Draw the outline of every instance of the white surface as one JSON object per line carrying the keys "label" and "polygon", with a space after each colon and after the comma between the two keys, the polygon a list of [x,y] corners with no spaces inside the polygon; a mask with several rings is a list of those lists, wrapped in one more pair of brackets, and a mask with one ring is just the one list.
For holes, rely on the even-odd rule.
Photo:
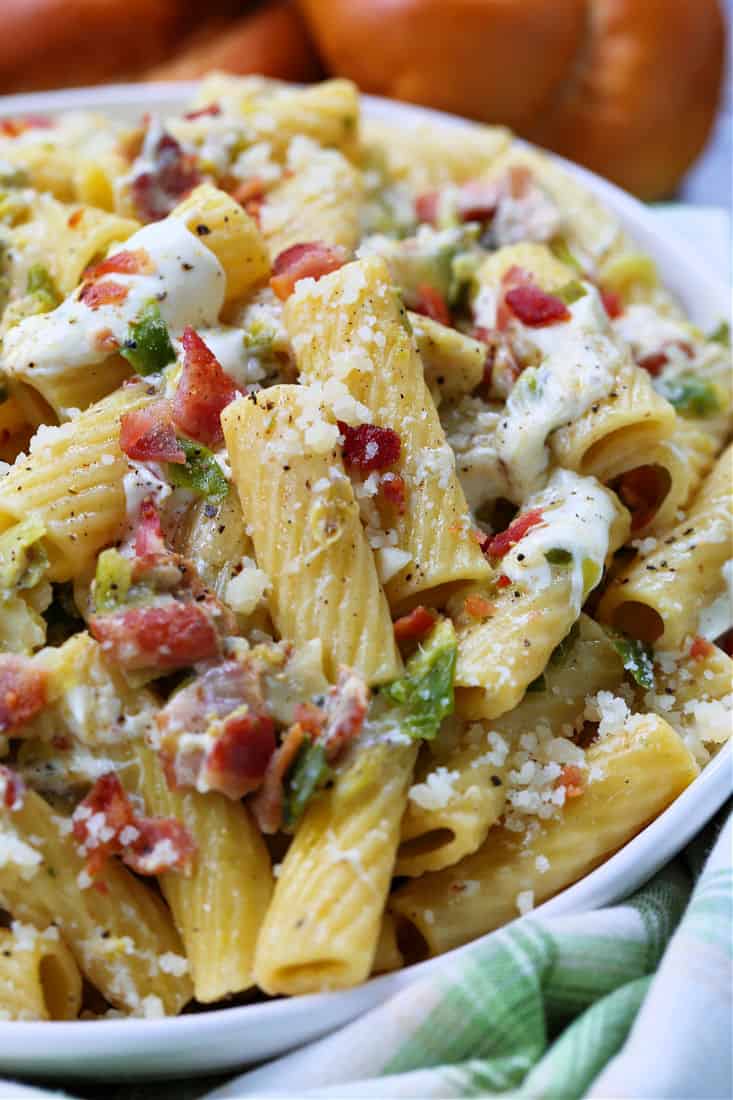
{"label": "white surface", "polygon": [[[468,945],[437,959],[373,980],[354,990],[265,1003],[161,1020],[113,1020],[84,1023],[0,1023],[0,1072],[69,1078],[147,1079],[208,1073],[241,1066],[281,1053],[338,1027],[377,1004],[430,968],[449,965]],[[545,914],[564,914],[606,905],[635,889],[679,851],[724,802],[733,789],[732,748],[729,744],[688,790],[660,817],[603,866],[538,909]],[[669,234],[661,216],[591,173],[564,162],[566,167],[617,214],[640,245],[656,259],[663,281],[682,301],[692,318],[706,330],[729,313],[725,278],[711,275],[709,258],[701,259],[696,249]],[[21,113],[51,113],[81,107],[100,109],[115,117],[135,119],[145,110],[176,111],[192,92],[193,84],[140,86],[134,85],[0,98],[0,117]],[[418,118],[443,124],[467,125],[460,120],[435,112],[363,96],[364,114],[410,122]]]}

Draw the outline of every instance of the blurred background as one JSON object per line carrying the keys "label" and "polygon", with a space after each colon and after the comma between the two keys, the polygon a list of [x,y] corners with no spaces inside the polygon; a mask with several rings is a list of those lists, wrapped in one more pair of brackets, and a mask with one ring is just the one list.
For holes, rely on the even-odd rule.
{"label": "blurred background", "polygon": [[526,137],[585,164],[649,201],[680,197],[692,202],[731,206],[731,82],[725,47],[733,0],[213,0],[0,0],[0,94],[120,81],[190,79],[215,69],[236,73],[258,72],[288,80],[309,81],[335,74],[352,78],[366,91],[433,106],[492,123],[505,123]]}

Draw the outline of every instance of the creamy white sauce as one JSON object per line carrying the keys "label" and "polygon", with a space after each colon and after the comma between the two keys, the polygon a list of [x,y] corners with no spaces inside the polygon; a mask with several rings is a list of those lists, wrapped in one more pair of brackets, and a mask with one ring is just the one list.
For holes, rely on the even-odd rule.
{"label": "creamy white sauce", "polygon": [[[530,498],[523,507],[523,512],[539,508],[543,513],[544,524],[532,527],[501,561],[501,572],[518,585],[536,592],[548,587],[559,570],[565,570],[571,581],[570,603],[575,615],[579,614],[584,600],[593,584],[587,590],[588,574],[598,583],[608,553],[611,527],[617,514],[613,496],[593,477],[581,477],[571,471],[558,469],[553,474],[544,490]],[[547,560],[547,553],[554,550],[568,551],[572,558],[567,564],[553,564]],[[586,561],[593,565],[584,567]]]}
{"label": "creamy white sauce", "polygon": [[458,402],[440,407],[440,416],[447,440],[455,455],[457,474],[470,508],[475,513],[482,505],[506,495],[508,491],[506,475],[499,459],[496,444],[496,431],[503,415],[501,408],[492,408],[478,398],[466,396]]}

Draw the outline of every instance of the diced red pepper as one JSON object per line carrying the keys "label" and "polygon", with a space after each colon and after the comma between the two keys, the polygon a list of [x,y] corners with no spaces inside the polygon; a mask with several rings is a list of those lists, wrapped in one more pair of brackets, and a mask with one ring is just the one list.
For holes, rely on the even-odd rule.
{"label": "diced red pepper", "polygon": [[498,560],[505,556],[528,532],[531,528],[544,522],[543,514],[541,509],[533,509],[516,517],[505,530],[492,537],[485,551],[488,557],[494,560]]}
{"label": "diced red pepper", "polygon": [[0,804],[12,812],[20,810],[23,806],[26,787],[25,783],[21,776],[7,766],[0,765]]}
{"label": "diced red pepper", "polygon": [[435,611],[420,604],[406,615],[394,621],[394,632],[397,642],[412,641],[418,641],[427,636],[433,628],[437,620],[437,615]]}
{"label": "diced red pepper", "polygon": [[378,427],[372,424],[364,424],[352,427],[338,420],[339,431],[344,437],[342,454],[346,469],[355,469],[365,472],[387,469],[399,460],[401,449],[401,443],[399,435],[391,429]]}
{"label": "diced red pepper", "polygon": [[505,303],[514,315],[525,325],[532,327],[542,327],[569,320],[571,315],[567,305],[559,298],[542,290],[534,284],[529,283],[508,290],[504,297]]}
{"label": "diced red pepper", "polygon": [[123,250],[87,268],[84,273],[84,280],[92,282],[107,274],[149,274],[155,269],[148,252],[143,248],[132,250]]}
{"label": "diced red pepper", "polygon": [[276,749],[274,722],[267,716],[257,715],[248,711],[241,714],[234,714],[225,721],[221,733],[217,736],[204,764],[203,771],[204,782],[208,788],[219,791],[231,799],[239,799],[261,786],[270,760]]}
{"label": "diced red pepper", "polygon": [[143,462],[170,462],[185,465],[186,457],[177,440],[170,402],[161,400],[123,415],[120,422],[120,448],[131,459]]}
{"label": "diced red pepper", "polygon": [[449,308],[442,294],[435,288],[427,284],[420,284],[416,290],[416,297],[412,304],[413,311],[447,326],[453,324]]}
{"label": "diced red pepper", "polygon": [[124,669],[130,671],[145,669],[170,670],[187,667],[197,662],[214,658],[220,653],[219,636],[211,615],[201,603],[186,603],[172,599],[161,604],[126,609],[92,617],[88,626],[92,636],[101,643],[103,650]]}
{"label": "diced red pepper", "polygon": [[624,307],[623,302],[619,294],[611,290],[600,288],[600,294],[602,303],[607,314],[610,319],[615,319],[622,315],[624,311]]}
{"label": "diced red pepper", "polygon": [[220,420],[221,412],[237,395],[238,391],[231,377],[225,373],[215,356],[192,327],[186,327],[183,332],[182,341],[184,356],[183,368],[172,406],[173,419],[185,434],[209,446],[215,446],[224,439]]}
{"label": "diced red pepper", "polygon": [[399,475],[391,474],[382,479],[380,486],[380,494],[388,504],[395,508],[398,514],[404,514],[406,507],[406,484],[403,478]]}
{"label": "diced red pepper", "polygon": [[703,660],[713,655],[715,651],[715,647],[710,641],[699,635],[694,638],[690,647],[690,657],[695,661]]}
{"label": "diced red pepper", "polygon": [[30,657],[13,654],[0,654],[0,733],[5,734],[15,730],[23,724],[29,721],[45,707],[47,699],[47,674],[35,665]]}
{"label": "diced red pepper", "polygon": [[340,246],[332,247],[318,241],[295,244],[279,254],[274,261],[270,286],[280,300],[286,300],[293,291],[296,283],[303,278],[310,277],[317,279],[340,268],[347,262],[347,254]]}
{"label": "diced red pepper", "polygon": [[105,305],[114,305],[122,303],[127,297],[129,293],[129,287],[109,280],[99,283],[86,283],[82,286],[78,299],[93,310]]}
{"label": "diced red pepper", "polygon": [[197,848],[187,829],[175,819],[146,817],[137,814],[116,773],[109,772],[99,777],[89,793],[77,807],[72,817],[74,838],[82,845],[87,858],[87,872],[92,876],[99,874],[110,855],[120,855],[124,863],[141,875],[156,875],[174,870],[188,871]]}

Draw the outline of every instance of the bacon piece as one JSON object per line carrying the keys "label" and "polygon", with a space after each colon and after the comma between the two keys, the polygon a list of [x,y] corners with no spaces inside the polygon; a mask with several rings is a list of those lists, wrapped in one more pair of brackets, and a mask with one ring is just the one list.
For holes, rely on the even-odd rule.
{"label": "bacon piece", "polygon": [[423,605],[419,605],[406,615],[396,620],[394,624],[394,632],[396,640],[400,642],[411,640],[421,640],[431,631],[437,620],[437,614]]}
{"label": "bacon piece", "polygon": [[695,661],[703,660],[711,656],[715,651],[715,647],[710,641],[699,635],[694,638],[690,647],[690,657]]}
{"label": "bacon piece", "polygon": [[254,714],[243,708],[241,713],[235,713],[226,720],[203,764],[201,778],[206,789],[219,791],[232,800],[240,799],[261,786],[271,758],[276,750],[276,743],[273,720],[268,717]]}
{"label": "bacon piece", "polygon": [[101,283],[88,282],[83,285],[79,294],[79,300],[94,310],[104,305],[119,304],[125,301],[129,293],[129,287],[113,281],[109,280]]}
{"label": "bacon piece", "polygon": [[19,810],[23,807],[26,787],[25,783],[21,776],[7,766],[0,765],[0,804],[11,812]]}
{"label": "bacon piece", "polygon": [[509,289],[504,296],[504,300],[507,306],[511,311],[524,325],[532,327],[542,327],[569,320],[571,315],[567,305],[559,298],[542,290],[533,284],[529,283]]}
{"label": "bacon piece", "polygon": [[257,220],[265,197],[265,183],[260,177],[253,177],[247,180],[238,182],[231,192],[232,198],[237,202],[252,216]]}
{"label": "bacon piece", "polygon": [[432,225],[436,225],[440,193],[435,190],[417,196],[414,203],[417,220],[422,223],[427,223]]}
{"label": "bacon piece", "polygon": [[187,829],[175,819],[146,817],[137,814],[116,773],[108,771],[97,780],[89,793],[77,807],[72,816],[73,835],[82,846],[87,857],[87,873],[93,877],[100,872],[110,855],[119,855],[124,863],[141,875],[155,875],[174,870],[188,872],[197,848]]}
{"label": "bacon piece", "polygon": [[325,703],[326,722],[322,735],[328,761],[332,762],[349,742],[359,735],[367,712],[369,694],[364,680],[352,670],[343,666],[339,670],[337,683],[331,687]]}
{"label": "bacon piece", "polygon": [[120,423],[120,449],[131,459],[143,462],[170,462],[185,465],[186,457],[176,438],[170,403],[165,400],[158,400],[147,406],[122,415]]}
{"label": "bacon piece", "polygon": [[557,787],[563,786],[565,790],[566,799],[571,799],[583,795],[583,774],[580,768],[575,765],[567,764],[562,767],[561,773],[556,782]]}
{"label": "bacon piece", "polygon": [[224,439],[220,421],[221,412],[237,395],[237,389],[232,379],[224,371],[214,355],[193,328],[187,326],[183,331],[182,342],[184,353],[184,363],[179,383],[173,400],[172,411],[173,419],[185,434],[209,446],[215,446]]}
{"label": "bacon piece", "polygon": [[652,520],[669,488],[669,478],[665,469],[652,465],[644,465],[623,473],[617,484],[617,491],[621,500],[631,513],[631,529],[634,533],[645,526]]}
{"label": "bacon piece", "polygon": [[501,188],[496,184],[473,180],[464,184],[459,191],[457,209],[458,214],[462,221],[472,221],[485,222],[493,218],[501,198]]}
{"label": "bacon piece", "polygon": [[296,283],[301,279],[308,277],[317,279],[340,268],[347,260],[346,250],[338,246],[332,247],[318,241],[313,241],[294,245],[280,253],[276,258],[273,265],[273,274],[270,280],[270,286],[279,299],[286,300],[293,291]]}
{"label": "bacon piece", "polygon": [[209,609],[201,603],[187,603],[172,599],[162,604],[131,608],[91,617],[89,627],[92,636],[101,643],[103,650],[124,669],[130,671],[145,669],[171,670],[190,666],[197,662],[213,658],[219,654],[219,636]]}
{"label": "bacon piece", "polygon": [[483,620],[489,617],[495,609],[493,604],[490,601],[478,594],[471,594],[464,600],[464,608],[467,614],[472,618],[479,620]]}
{"label": "bacon piece", "polygon": [[219,103],[215,101],[203,107],[183,114],[183,118],[190,121],[205,117],[215,117],[221,115],[222,109]]}
{"label": "bacon piece", "polygon": [[194,680],[174,694],[157,716],[157,724],[164,740],[182,733],[194,733],[205,732],[212,721],[225,718],[232,712],[245,703],[254,714],[265,714],[266,710],[261,683],[262,666],[252,659],[222,661],[207,669]]}
{"label": "bacon piece", "polygon": [[0,654],[0,734],[9,733],[29,721],[45,707],[47,700],[47,676],[45,672],[34,665],[31,658],[14,654]]}
{"label": "bacon piece", "polygon": [[123,250],[94,265],[88,266],[84,272],[84,280],[92,282],[107,274],[149,274],[155,269],[148,252],[144,249]]}
{"label": "bacon piece", "polygon": [[51,117],[42,115],[28,115],[0,120],[0,135],[11,137],[16,137],[24,133],[30,129],[46,129],[51,128],[56,124]]}
{"label": "bacon piece", "polygon": [[668,364],[669,360],[667,354],[663,351],[654,353],[650,353],[637,361],[637,365],[648,372],[653,377],[659,375],[663,369]]}
{"label": "bacon piece", "polygon": [[378,427],[372,424],[361,424],[354,428],[338,420],[339,431],[344,438],[342,452],[344,464],[347,469],[354,469],[364,472],[387,469],[399,460],[401,449],[401,443],[399,435],[391,429]]}
{"label": "bacon piece", "polygon": [[169,134],[163,133],[152,151],[155,167],[153,171],[145,171],[136,175],[131,183],[131,193],[137,212],[141,219],[147,222],[158,220],[166,216],[183,196],[202,180],[197,168],[195,155],[185,153],[179,143]]}
{"label": "bacon piece", "polygon": [[487,546],[485,552],[490,559],[498,560],[505,556],[528,532],[531,528],[544,522],[543,514],[541,509],[532,509],[516,517],[506,529],[492,537]]}
{"label": "bacon piece", "polygon": [[379,490],[380,494],[385,501],[396,509],[397,513],[401,515],[404,514],[406,507],[406,484],[403,478],[399,475],[393,474],[389,474],[382,479]]}
{"label": "bacon piece", "polygon": [[617,318],[623,314],[624,310],[623,302],[619,294],[611,290],[600,288],[600,294],[601,300],[607,315],[612,320]]}
{"label": "bacon piece", "polygon": [[412,304],[413,311],[447,326],[451,326],[452,320],[448,305],[440,291],[428,284],[419,284],[416,290],[416,297]]}
{"label": "bacon piece", "polygon": [[283,812],[284,779],[297,757],[306,734],[302,725],[297,721],[288,730],[279,747],[270,759],[263,783],[259,791],[249,802],[250,808],[261,831],[268,836],[275,833],[281,828]]}
{"label": "bacon piece", "polygon": [[140,507],[135,542],[135,553],[139,558],[164,553],[166,549],[159,515],[152,497],[146,497]]}

